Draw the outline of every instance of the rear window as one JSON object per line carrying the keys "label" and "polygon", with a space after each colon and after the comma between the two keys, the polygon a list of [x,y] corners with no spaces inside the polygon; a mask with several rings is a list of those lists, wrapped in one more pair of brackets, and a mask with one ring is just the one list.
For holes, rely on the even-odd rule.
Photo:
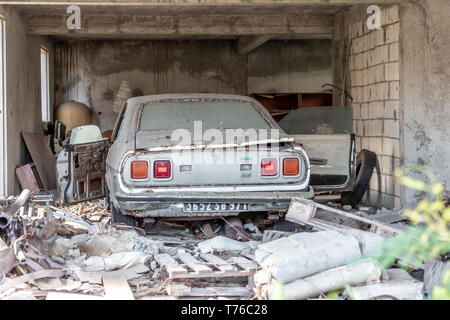
{"label": "rear window", "polygon": [[249,102],[227,101],[171,101],[145,104],[142,111],[139,131],[190,129],[194,128],[194,121],[202,121],[202,127],[206,129],[214,128],[217,129],[243,129],[247,128],[264,129],[268,129],[272,128],[271,126],[257,110]]}

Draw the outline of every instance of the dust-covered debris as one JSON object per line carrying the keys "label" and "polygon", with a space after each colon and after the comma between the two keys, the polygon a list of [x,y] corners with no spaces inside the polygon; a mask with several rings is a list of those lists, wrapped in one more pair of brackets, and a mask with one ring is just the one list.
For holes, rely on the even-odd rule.
{"label": "dust-covered debris", "polygon": [[[297,228],[295,232],[286,232],[269,229],[275,220],[262,217],[242,219],[245,223],[230,220],[224,221],[219,219],[206,222],[157,222],[146,232],[141,229],[124,225],[111,225],[109,212],[101,199],[63,207],[37,206],[34,215],[21,214],[18,229],[24,235],[4,238],[0,242],[0,299],[111,299],[121,294],[115,288],[127,291],[129,299],[191,298],[230,299],[262,299],[277,298],[277,283],[284,283],[283,299],[323,299],[329,291],[338,290],[340,299],[421,299],[422,282],[411,277],[409,273],[400,269],[390,269],[385,272],[375,260],[362,258],[379,255],[383,239],[391,235],[370,228],[373,221],[383,229],[405,221],[400,212],[394,212],[392,217],[386,209],[374,215],[352,209],[348,216],[319,210],[314,217],[325,231],[318,231],[316,227]],[[226,237],[227,232],[249,232],[250,241],[238,241]],[[355,272],[365,265],[365,277],[357,277]],[[384,296],[392,287],[392,297]]]}

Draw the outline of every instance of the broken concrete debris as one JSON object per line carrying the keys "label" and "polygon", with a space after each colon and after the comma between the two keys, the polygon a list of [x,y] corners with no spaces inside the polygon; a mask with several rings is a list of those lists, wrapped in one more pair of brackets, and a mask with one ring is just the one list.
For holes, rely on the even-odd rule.
{"label": "broken concrete debris", "polygon": [[269,271],[275,279],[284,283],[309,276],[315,273],[323,271],[349,263],[356,260],[361,257],[361,253],[359,244],[356,238],[342,234],[336,231],[326,231],[328,232],[305,233],[297,233],[290,236],[259,245],[255,253],[256,260],[261,267]]}
{"label": "broken concrete debris", "polygon": [[444,276],[444,273],[450,269],[450,261],[445,262],[439,261],[433,260],[435,261],[428,261],[425,263],[424,274],[424,285],[426,294],[430,296],[432,293],[434,287],[441,284]]}
{"label": "broken concrete debris", "polygon": [[363,286],[353,287],[349,287],[343,294],[352,300],[379,300],[384,299],[393,300],[423,300],[423,295],[422,291],[423,287],[423,283],[415,280],[392,280]]}
{"label": "broken concrete debris", "polygon": [[[342,288],[349,285],[356,285],[372,283],[379,280],[383,272],[381,265],[376,260],[366,259],[357,262],[324,271],[303,279],[298,279],[288,283],[284,284],[281,299],[290,300],[298,300],[316,297],[328,292]],[[266,293],[262,293],[267,297],[272,296],[276,291],[277,281],[273,281],[269,286]]]}
{"label": "broken concrete debris", "polygon": [[258,243],[253,241],[247,242],[242,242],[235,240],[222,236],[217,236],[215,238],[198,243],[198,249],[203,253],[233,253],[246,252],[250,252],[256,247]]}

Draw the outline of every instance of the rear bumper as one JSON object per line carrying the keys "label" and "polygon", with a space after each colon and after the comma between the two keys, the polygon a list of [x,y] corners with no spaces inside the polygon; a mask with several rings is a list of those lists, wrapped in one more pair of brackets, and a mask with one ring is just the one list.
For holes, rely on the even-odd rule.
{"label": "rear bumper", "polygon": [[[221,192],[182,192],[158,193],[133,194],[117,193],[115,195],[116,205],[123,214],[129,215],[141,218],[150,217],[196,217],[227,216],[237,215],[241,212],[269,211],[284,211],[288,208],[292,198],[300,198],[311,199],[315,196],[313,190],[310,186],[308,191],[296,192]],[[183,212],[183,203],[244,203],[249,204],[249,209],[245,211],[233,212]]]}

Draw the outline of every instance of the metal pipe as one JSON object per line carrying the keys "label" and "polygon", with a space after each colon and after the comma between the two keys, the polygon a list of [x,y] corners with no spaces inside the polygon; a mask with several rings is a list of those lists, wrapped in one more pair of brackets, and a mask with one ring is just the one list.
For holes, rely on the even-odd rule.
{"label": "metal pipe", "polygon": [[12,221],[12,217],[25,205],[29,198],[31,194],[31,191],[27,189],[24,189],[16,200],[11,206],[8,211],[1,214],[0,217],[0,228],[4,229],[8,227]]}
{"label": "metal pipe", "polygon": [[12,219],[11,218],[8,214],[4,213],[3,213],[1,214],[0,215],[0,228],[3,229],[10,225]]}

